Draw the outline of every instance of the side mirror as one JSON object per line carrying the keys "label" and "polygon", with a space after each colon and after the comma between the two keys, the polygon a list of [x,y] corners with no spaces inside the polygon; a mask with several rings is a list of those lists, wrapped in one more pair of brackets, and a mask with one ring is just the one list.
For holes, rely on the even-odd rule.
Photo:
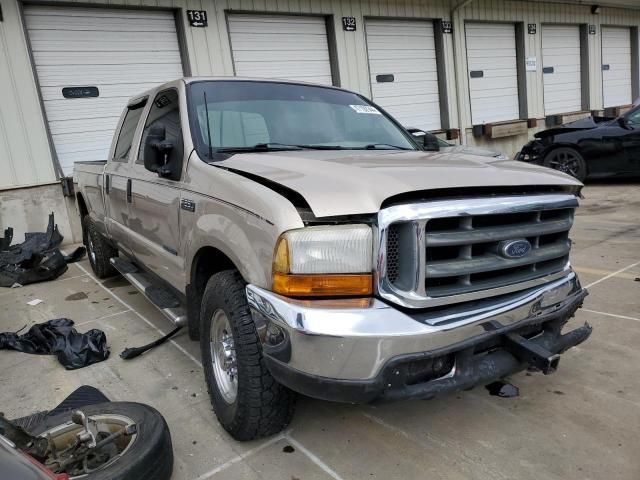
{"label": "side mirror", "polygon": [[628,127],[627,122],[625,118],[621,116],[617,118],[617,122],[621,128],[627,129]]}
{"label": "side mirror", "polygon": [[440,146],[436,137],[423,131],[419,129],[413,128],[408,128],[407,131],[412,135],[419,146],[421,146],[424,151],[440,151]]}
{"label": "side mirror", "polygon": [[438,139],[426,137],[425,135],[424,144],[424,150],[427,151],[440,151],[440,146],[437,140]]}
{"label": "side mirror", "polygon": [[162,126],[152,126],[145,140],[144,149],[144,168],[152,172],[157,173],[160,166],[163,166],[163,162],[161,162],[160,153],[155,147],[155,145],[165,140],[166,134],[166,129]]}

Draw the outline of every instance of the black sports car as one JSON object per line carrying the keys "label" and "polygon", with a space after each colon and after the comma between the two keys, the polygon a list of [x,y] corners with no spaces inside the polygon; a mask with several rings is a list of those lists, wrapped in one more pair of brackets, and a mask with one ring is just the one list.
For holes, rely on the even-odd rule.
{"label": "black sports car", "polygon": [[534,135],[535,139],[525,145],[516,156],[517,160],[539,164],[570,174],[582,181],[587,178],[630,175],[640,175],[640,106],[637,101],[635,107],[618,118],[590,117],[539,132]]}

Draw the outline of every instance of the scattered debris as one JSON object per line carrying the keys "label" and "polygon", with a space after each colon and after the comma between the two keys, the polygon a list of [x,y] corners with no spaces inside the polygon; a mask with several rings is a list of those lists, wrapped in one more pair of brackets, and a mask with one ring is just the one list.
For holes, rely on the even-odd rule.
{"label": "scattered debris", "polygon": [[519,391],[518,387],[506,382],[500,381],[496,381],[485,386],[491,395],[500,397],[505,398],[510,398],[519,396]]}
{"label": "scattered debris", "polygon": [[54,220],[54,214],[51,212],[46,232],[33,233],[31,232],[25,233],[25,241],[19,244],[11,245],[13,238],[13,228],[7,228],[4,233],[4,237],[0,237],[0,287],[15,287],[54,279],[66,272],[68,263],[76,262],[85,255],[87,250],[81,246],[68,256],[63,256],[58,247],[63,239]]}
{"label": "scattered debris", "polygon": [[[164,343],[181,330],[181,325],[170,332],[166,335],[148,344],[141,347],[127,348],[122,352],[121,351],[120,357],[125,360],[133,359],[139,356],[155,347]],[[171,377],[171,374],[167,375]]]}
{"label": "scattered debris", "polygon": [[40,299],[34,299],[27,302],[27,305],[34,306],[38,305],[44,302]]}
{"label": "scattered debris", "polygon": [[18,335],[18,332],[12,332],[0,333],[0,350],[5,349],[40,355],[56,355],[58,360],[66,369],[71,370],[80,368],[106,360],[109,356],[106,335],[101,330],[93,329],[85,333],[78,333],[73,327],[74,323],[71,319],[61,318],[34,325],[23,335]]}
{"label": "scattered debris", "polygon": [[640,277],[636,277],[635,276],[634,281],[639,282],[640,282]]}

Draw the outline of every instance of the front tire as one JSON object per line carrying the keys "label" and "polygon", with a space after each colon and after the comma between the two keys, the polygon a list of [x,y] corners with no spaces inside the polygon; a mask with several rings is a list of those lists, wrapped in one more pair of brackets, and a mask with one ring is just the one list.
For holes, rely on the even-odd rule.
{"label": "front tire", "polygon": [[97,277],[100,279],[108,278],[117,274],[116,270],[110,263],[110,258],[117,257],[118,253],[117,249],[110,245],[106,239],[99,233],[89,215],[86,215],[83,220],[83,224],[86,232],[87,244],[87,252],[92,269]]}
{"label": "front tire", "polygon": [[208,282],[202,301],[200,325],[200,343],[205,377],[211,401],[218,419],[227,432],[236,440],[246,441],[280,432],[287,426],[293,415],[295,397],[293,392],[276,382],[268,370],[263,360],[261,343],[246,300],[245,283],[236,270],[226,270],[213,275]]}
{"label": "front tire", "polygon": [[572,148],[566,147],[562,147],[553,150],[546,155],[543,162],[544,166],[557,170],[572,176],[582,182],[587,178],[587,168],[585,160],[579,152]]}

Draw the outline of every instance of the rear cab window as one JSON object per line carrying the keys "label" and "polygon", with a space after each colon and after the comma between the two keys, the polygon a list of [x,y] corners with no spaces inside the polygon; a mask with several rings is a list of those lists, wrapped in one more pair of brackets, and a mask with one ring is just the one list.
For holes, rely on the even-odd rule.
{"label": "rear cab window", "polygon": [[146,104],[147,99],[144,100],[135,104],[128,106],[126,114],[118,135],[118,138],[112,160],[116,162],[128,162],[132,146],[135,133]]}

